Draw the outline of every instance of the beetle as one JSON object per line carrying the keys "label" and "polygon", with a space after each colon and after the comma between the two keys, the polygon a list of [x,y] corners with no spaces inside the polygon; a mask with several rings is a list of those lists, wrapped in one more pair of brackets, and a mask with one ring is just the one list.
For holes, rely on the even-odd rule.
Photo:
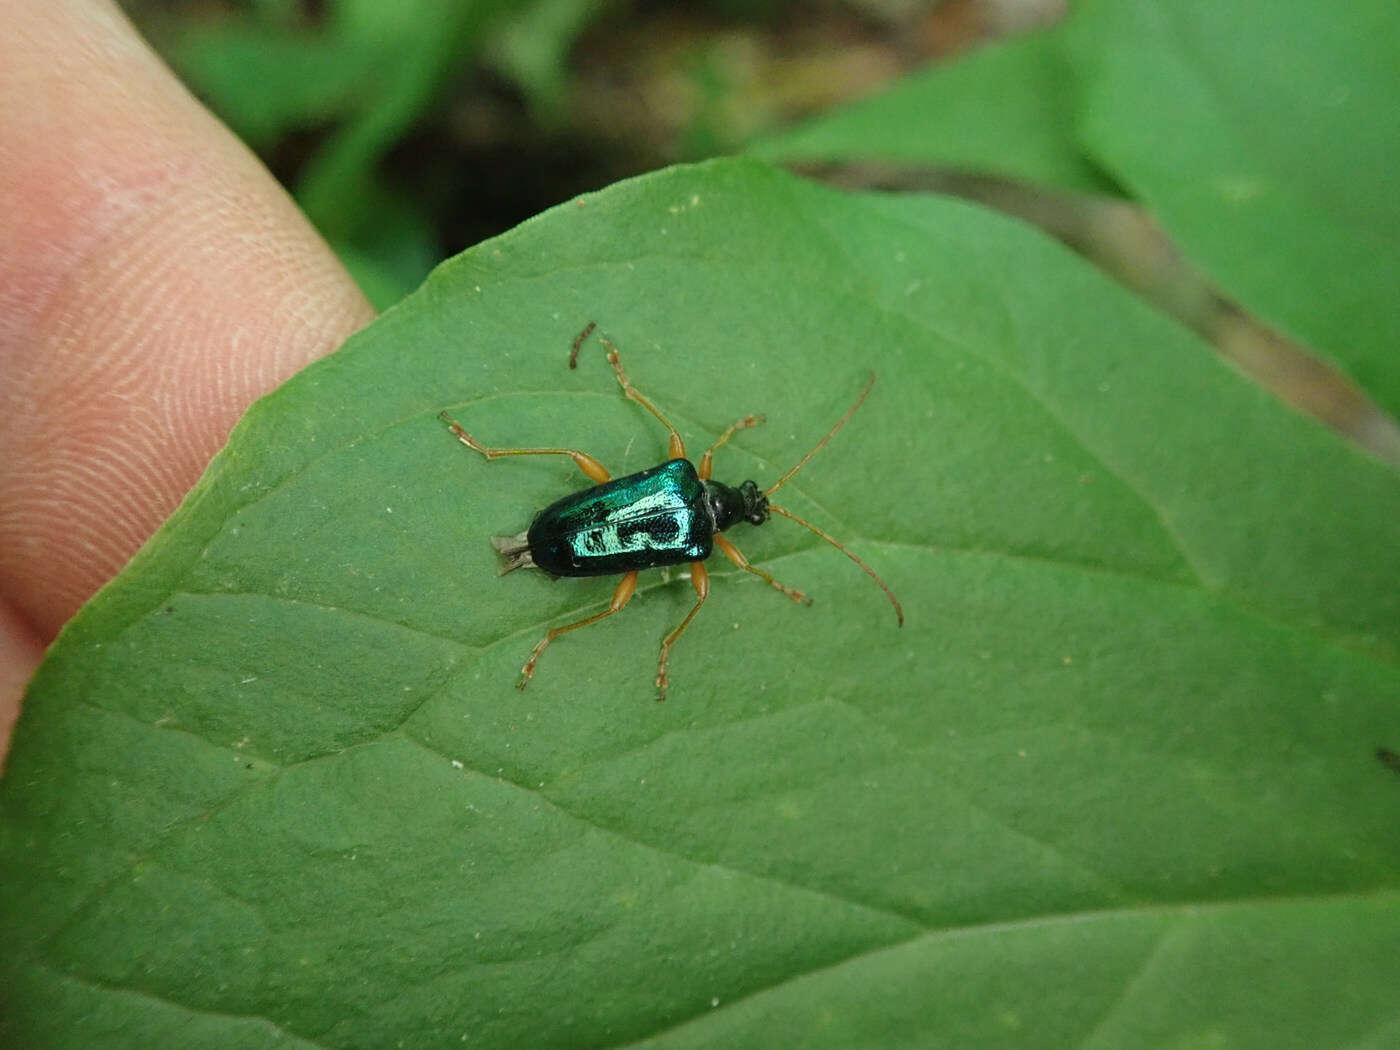
{"label": "beetle", "polygon": [[[521,568],[538,568],[552,577],[590,577],[622,574],[606,610],[569,624],[549,629],[523,666],[517,688],[525,689],[544,650],[561,635],[619,613],[635,593],[640,570],[688,563],[697,601],[679,625],[661,642],[656,681],[659,701],[667,697],[669,652],[708,598],[709,580],[705,562],[716,548],[739,568],[756,576],[795,601],[810,604],[811,599],[751,564],[723,533],[738,522],[763,525],[772,513],[794,520],[845,554],[879,585],[891,603],[901,627],[905,616],[894,593],[871,567],[827,533],[770,500],[851,418],[867,397],[876,379],[873,372],[853,405],[807,455],[765,491],[750,479],[735,487],[711,479],[713,454],[738,432],[764,422],[762,415],[749,415],[732,424],[703,454],[698,465],[688,459],[682,437],[654,403],[633,386],[622,366],[618,348],[601,334],[599,338],[624,396],[647,410],[669,431],[669,459],[655,467],[614,479],[596,458],[573,448],[494,448],[483,445],[445,411],[439,415],[459,441],[488,459],[527,455],[567,455],[595,485],[555,501],[537,514],[528,529],[516,536],[491,538],[501,558],[501,574]],[[591,322],[573,342],[568,367],[575,369],[582,345],[597,326]]]}

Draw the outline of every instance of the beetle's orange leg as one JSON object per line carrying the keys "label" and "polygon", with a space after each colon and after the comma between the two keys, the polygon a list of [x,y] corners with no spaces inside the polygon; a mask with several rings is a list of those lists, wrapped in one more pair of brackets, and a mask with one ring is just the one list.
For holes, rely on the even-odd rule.
{"label": "beetle's orange leg", "polygon": [[704,453],[698,467],[698,475],[701,480],[708,480],[711,476],[713,453],[727,442],[737,432],[760,424],[765,422],[766,417],[762,415],[749,415],[731,425]]}
{"label": "beetle's orange leg", "polygon": [[703,562],[697,561],[691,563],[691,581],[698,597],[697,602],[677,628],[665,637],[661,645],[656,683],[658,691],[657,701],[665,701],[668,682],[667,670],[670,649],[689,625],[707,598],[709,591],[708,573]]}
{"label": "beetle's orange leg", "polygon": [[554,639],[563,634],[599,621],[621,610],[630,600],[635,592],[638,576],[638,571],[628,573],[621,578],[614,592],[608,609],[579,621],[560,627],[550,629],[542,640],[538,643],[521,672],[521,679],[516,687],[523,690],[533,675],[535,666],[542,653]]}
{"label": "beetle's orange leg", "polygon": [[775,588],[795,601],[811,605],[812,599],[800,591],[789,587],[781,583],[768,573],[751,565],[734,544],[721,534],[716,534],[713,538],[716,547],[731,561],[738,567],[759,577]]}
{"label": "beetle's orange leg", "polygon": [[600,341],[607,351],[607,358],[626,397],[640,404],[655,416],[670,432],[669,459],[685,458],[686,454],[684,443],[678,432],[653,403],[632,385],[621,365],[619,352],[614,344],[605,337],[599,336]]}
{"label": "beetle's orange leg", "polygon": [[501,449],[486,447],[471,435],[457,422],[444,412],[439,414],[439,418],[448,423],[452,433],[464,444],[482,454],[489,460],[507,456],[559,454],[570,456],[582,472],[597,484],[610,480],[611,476],[598,460],[588,454],[573,449],[553,448]]}

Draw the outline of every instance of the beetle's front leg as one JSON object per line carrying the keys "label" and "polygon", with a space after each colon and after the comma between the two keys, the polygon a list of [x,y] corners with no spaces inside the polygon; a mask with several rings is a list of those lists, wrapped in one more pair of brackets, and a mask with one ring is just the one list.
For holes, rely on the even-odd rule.
{"label": "beetle's front leg", "polygon": [[630,600],[635,592],[639,572],[633,571],[623,576],[616,587],[608,609],[579,621],[557,628],[550,629],[542,640],[538,643],[521,672],[521,678],[517,685],[517,689],[524,689],[533,675],[535,666],[542,653],[554,639],[563,634],[599,621],[621,610]]}
{"label": "beetle's front leg", "polygon": [[798,602],[808,604],[812,604],[812,599],[799,590],[787,586],[781,583],[768,573],[751,565],[746,558],[731,541],[722,535],[716,534],[713,542],[725,556],[740,568],[757,576],[779,591]]}
{"label": "beetle's front leg", "polygon": [[698,597],[697,602],[677,628],[664,638],[661,646],[656,683],[659,692],[657,697],[657,701],[665,701],[668,683],[667,671],[670,649],[689,625],[707,598],[709,591],[708,571],[702,561],[691,562],[691,581]]}
{"label": "beetle's front leg", "polygon": [[713,455],[716,450],[726,444],[733,435],[738,432],[765,422],[766,417],[762,415],[749,415],[731,425],[703,454],[698,467],[698,475],[701,480],[709,480],[711,475]]}

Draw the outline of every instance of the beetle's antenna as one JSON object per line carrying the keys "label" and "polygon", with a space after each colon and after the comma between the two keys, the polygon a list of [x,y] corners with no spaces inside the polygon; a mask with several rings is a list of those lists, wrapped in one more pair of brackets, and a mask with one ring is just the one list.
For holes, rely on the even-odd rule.
{"label": "beetle's antenna", "polygon": [[[853,561],[880,586],[893,606],[900,626],[905,622],[901,605],[889,587],[869,565],[827,533],[784,508],[768,503],[767,509],[797,522],[836,548]],[[870,389],[867,384],[866,393]],[[856,407],[861,403],[857,400]],[[861,400],[866,395],[862,393]]]}
{"label": "beetle's antenna", "polygon": [[865,400],[874,384],[876,376],[872,371],[865,387],[855,402],[822,439],[793,467],[766,490],[765,496],[770,495],[779,489],[809,461],[816,453],[820,451],[845,424]]}

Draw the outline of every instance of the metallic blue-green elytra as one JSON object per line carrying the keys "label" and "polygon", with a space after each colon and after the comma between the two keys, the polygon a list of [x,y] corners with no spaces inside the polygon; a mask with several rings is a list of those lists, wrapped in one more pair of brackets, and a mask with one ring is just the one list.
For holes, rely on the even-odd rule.
{"label": "metallic blue-green elytra", "polygon": [[584,577],[622,574],[642,569],[702,561],[711,555],[714,535],[743,519],[757,525],[768,519],[767,499],[752,480],[735,487],[699,478],[694,464],[680,457],[644,471],[611,480],[562,498],[540,512],[524,535],[497,543],[511,568],[533,564],[553,576]]}

